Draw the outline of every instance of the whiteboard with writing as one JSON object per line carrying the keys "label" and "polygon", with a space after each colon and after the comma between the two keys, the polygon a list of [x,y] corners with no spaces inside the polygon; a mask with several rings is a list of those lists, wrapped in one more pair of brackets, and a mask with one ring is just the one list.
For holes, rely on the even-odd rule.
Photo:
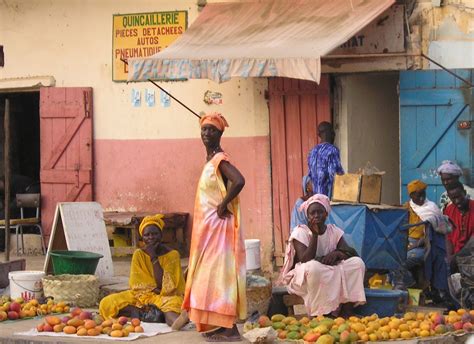
{"label": "whiteboard with writing", "polygon": [[[61,219],[68,250],[73,250],[93,252],[105,256],[100,259],[97,267],[96,274],[101,278],[114,276],[112,257],[103,216],[103,211],[101,205],[96,202],[64,202],[57,205],[57,215]],[[56,223],[60,220],[56,217]]]}

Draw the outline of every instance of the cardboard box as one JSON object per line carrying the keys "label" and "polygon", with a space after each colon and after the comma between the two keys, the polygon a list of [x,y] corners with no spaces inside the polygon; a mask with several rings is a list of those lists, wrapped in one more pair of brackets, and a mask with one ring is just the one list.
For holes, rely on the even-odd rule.
{"label": "cardboard box", "polygon": [[343,175],[336,175],[335,178],[333,187],[332,200],[339,202],[363,203],[372,204],[381,204],[382,179],[382,175],[378,174],[369,175],[355,174],[348,173]]}

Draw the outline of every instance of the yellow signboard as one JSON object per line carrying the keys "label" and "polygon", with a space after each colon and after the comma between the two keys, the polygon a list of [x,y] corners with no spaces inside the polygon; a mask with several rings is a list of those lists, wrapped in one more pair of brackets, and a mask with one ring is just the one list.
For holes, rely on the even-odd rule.
{"label": "yellow signboard", "polygon": [[170,12],[161,12],[113,15],[113,81],[127,81],[127,66],[121,59],[136,58],[151,56],[161,51],[167,47],[185,31],[187,27],[187,11],[174,11]]}

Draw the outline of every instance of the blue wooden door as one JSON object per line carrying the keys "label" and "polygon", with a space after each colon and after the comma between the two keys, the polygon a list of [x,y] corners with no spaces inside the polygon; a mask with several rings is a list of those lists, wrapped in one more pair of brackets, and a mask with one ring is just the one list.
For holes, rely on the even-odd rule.
{"label": "blue wooden door", "polygon": [[[405,71],[400,73],[400,132],[401,188],[402,202],[408,200],[406,186],[411,180],[420,179],[428,184],[427,198],[437,203],[441,194],[445,191],[437,174],[436,170],[443,160],[451,160],[457,162],[464,170],[464,182],[470,185],[474,182],[472,148],[473,141],[471,128],[462,128],[462,124],[468,123],[473,125],[474,98],[473,88],[457,78],[442,70],[430,70],[428,71]],[[456,74],[474,83],[474,70],[453,70]]]}

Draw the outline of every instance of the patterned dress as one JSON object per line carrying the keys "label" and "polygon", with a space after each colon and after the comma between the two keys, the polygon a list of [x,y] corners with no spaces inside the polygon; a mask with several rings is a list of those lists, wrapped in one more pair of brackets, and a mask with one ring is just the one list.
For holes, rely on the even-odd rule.
{"label": "patterned dress", "polygon": [[195,324],[199,332],[209,331],[217,327],[232,328],[236,320],[246,318],[246,276],[245,249],[240,226],[240,206],[238,196],[229,204],[228,209],[232,214],[230,217],[222,219],[217,215],[217,207],[223,200],[227,191],[221,174],[218,167],[222,160],[228,160],[228,156],[223,153],[217,153],[204,167],[198,185],[195,203],[189,265],[183,307],[189,313],[189,317]]}
{"label": "patterned dress", "polygon": [[317,145],[313,148],[308,156],[308,163],[309,175],[313,184],[313,194],[323,194],[329,197],[331,192],[335,174],[343,174],[344,172],[341,163],[339,149],[330,143],[322,143]]}

